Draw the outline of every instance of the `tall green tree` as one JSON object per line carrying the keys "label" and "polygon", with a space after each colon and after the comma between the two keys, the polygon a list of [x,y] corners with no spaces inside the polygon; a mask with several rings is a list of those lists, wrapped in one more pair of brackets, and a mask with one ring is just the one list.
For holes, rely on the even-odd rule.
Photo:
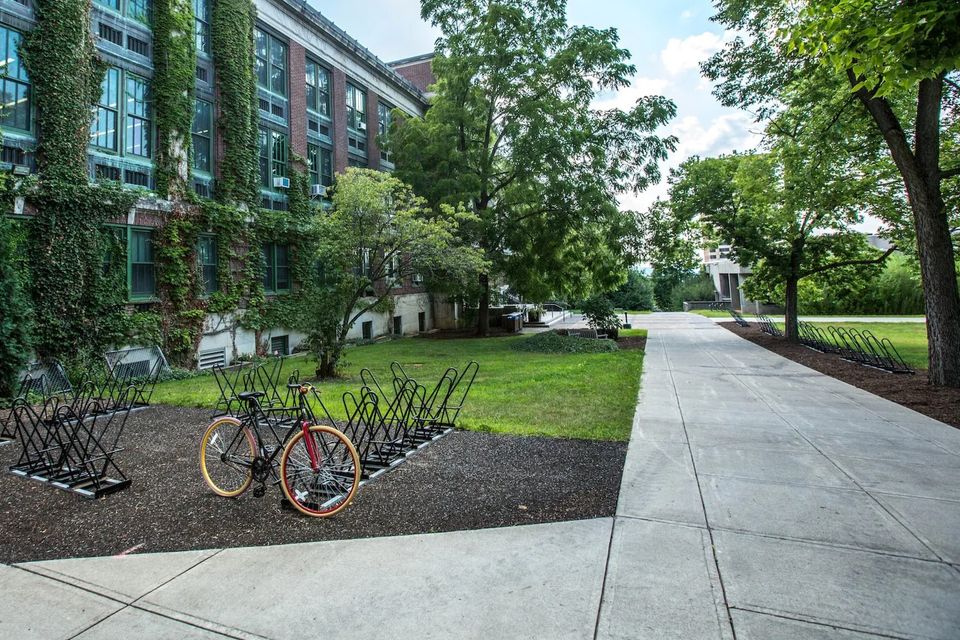
{"label": "tall green tree", "polygon": [[478,333],[487,331],[491,279],[503,278],[533,291],[598,288],[610,284],[611,264],[618,275],[613,287],[622,279],[630,260],[615,237],[631,225],[616,207],[617,195],[641,189],[659,180],[659,164],[675,146],[675,139],[655,134],[675,113],[673,102],[658,96],[642,98],[630,110],[591,108],[600,93],[626,87],[636,69],[628,63],[629,52],[619,47],[616,30],[567,25],[566,0],[422,0],[422,17],[441,30],[433,67],[437,80],[432,106],[422,120],[396,120],[389,144],[396,157],[397,174],[434,205],[465,203],[477,216],[476,222],[462,229],[483,252],[492,268],[479,276]]}
{"label": "tall green tree", "polygon": [[958,112],[960,55],[960,5],[949,0],[810,0],[800,3],[785,3],[780,0],[720,0],[716,20],[744,34],[704,65],[704,73],[719,83],[716,93],[725,104],[754,108],[762,115],[776,111],[781,92],[793,83],[825,71],[842,80],[887,147],[907,195],[923,284],[927,317],[930,383],[960,388],[960,294],[946,193],[955,192],[954,184],[960,177]]}
{"label": "tall green tree", "polygon": [[387,173],[351,168],[336,179],[332,211],[314,217],[309,234],[316,239],[316,273],[311,306],[302,313],[311,347],[317,357],[319,377],[334,376],[350,331],[363,313],[389,308],[395,293],[394,285],[400,284],[417,274],[441,288],[473,279],[486,266],[479,251],[463,244],[459,238],[460,226],[475,220],[473,215],[445,204],[436,213],[404,183]]}

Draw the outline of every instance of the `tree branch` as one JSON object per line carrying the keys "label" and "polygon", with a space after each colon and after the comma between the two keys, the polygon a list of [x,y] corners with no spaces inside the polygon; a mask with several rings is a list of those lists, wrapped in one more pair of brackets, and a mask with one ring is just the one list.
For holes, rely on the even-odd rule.
{"label": "tree branch", "polygon": [[847,266],[862,265],[881,264],[898,248],[894,244],[882,255],[874,259],[850,260],[840,261],[827,264],[801,273],[799,277],[801,279],[819,273],[838,268]]}

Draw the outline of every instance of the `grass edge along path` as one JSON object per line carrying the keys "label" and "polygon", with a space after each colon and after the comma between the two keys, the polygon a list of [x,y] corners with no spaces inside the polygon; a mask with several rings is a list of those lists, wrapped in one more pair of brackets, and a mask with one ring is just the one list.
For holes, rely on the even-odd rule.
{"label": "grass edge along path", "polygon": [[[459,421],[459,427],[480,432],[601,440],[627,441],[630,434],[643,361],[643,351],[630,350],[593,354],[555,354],[520,352],[511,348],[512,343],[528,336],[479,339],[457,339],[405,338],[352,347],[346,351],[343,378],[316,384],[326,405],[337,420],[346,417],[341,398],[344,391],[356,391],[360,384],[359,371],[368,367],[383,384],[390,381],[389,366],[394,359],[403,365],[408,374],[431,388],[449,365],[461,369],[470,359],[480,362],[480,371]],[[219,397],[218,388],[211,374],[158,384],[151,403],[213,409]],[[283,380],[295,369],[299,369],[303,380],[312,378],[315,366],[312,357],[302,356],[289,359],[284,365]]]}

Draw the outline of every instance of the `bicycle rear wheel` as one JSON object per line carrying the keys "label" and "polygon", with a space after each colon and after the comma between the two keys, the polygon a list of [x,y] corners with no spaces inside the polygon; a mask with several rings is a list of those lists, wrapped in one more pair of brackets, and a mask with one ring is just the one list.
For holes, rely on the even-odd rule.
{"label": "bicycle rear wheel", "polygon": [[[280,460],[281,487],[285,496],[295,508],[306,515],[314,517],[328,517],[337,513],[350,504],[360,484],[361,469],[358,455],[354,446],[342,432],[329,426],[315,425],[308,428],[306,441],[304,430],[300,429],[293,435],[285,447]],[[311,462],[310,448],[316,453],[316,469]]]}
{"label": "bicycle rear wheel", "polygon": [[217,494],[226,497],[235,497],[243,493],[252,483],[252,467],[256,454],[256,447],[252,432],[234,417],[221,417],[210,424],[203,437],[200,449],[200,465],[202,474],[208,486]]}

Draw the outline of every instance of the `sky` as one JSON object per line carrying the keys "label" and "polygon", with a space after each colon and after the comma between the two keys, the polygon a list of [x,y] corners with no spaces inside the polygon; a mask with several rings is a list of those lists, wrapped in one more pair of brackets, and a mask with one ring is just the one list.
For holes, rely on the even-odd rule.
{"label": "sky", "polygon": [[[711,83],[699,75],[699,63],[721,48],[730,35],[720,26],[710,21],[714,9],[708,0],[568,0],[568,23],[602,28],[615,27],[619,33],[621,46],[629,50],[637,72],[630,86],[615,93],[598,96],[596,106],[629,108],[642,95],[665,95],[677,105],[677,117],[660,133],[676,135],[679,139],[678,149],[663,166],[663,182],[639,195],[624,195],[620,205],[626,209],[643,210],[658,197],[665,197],[667,171],[692,155],[709,156],[752,149],[760,140],[760,127],[747,112],[723,107],[711,94]],[[342,0],[310,0],[313,5],[381,59],[391,61],[432,51],[439,32],[420,19],[420,0],[365,0],[361,3]]]}

